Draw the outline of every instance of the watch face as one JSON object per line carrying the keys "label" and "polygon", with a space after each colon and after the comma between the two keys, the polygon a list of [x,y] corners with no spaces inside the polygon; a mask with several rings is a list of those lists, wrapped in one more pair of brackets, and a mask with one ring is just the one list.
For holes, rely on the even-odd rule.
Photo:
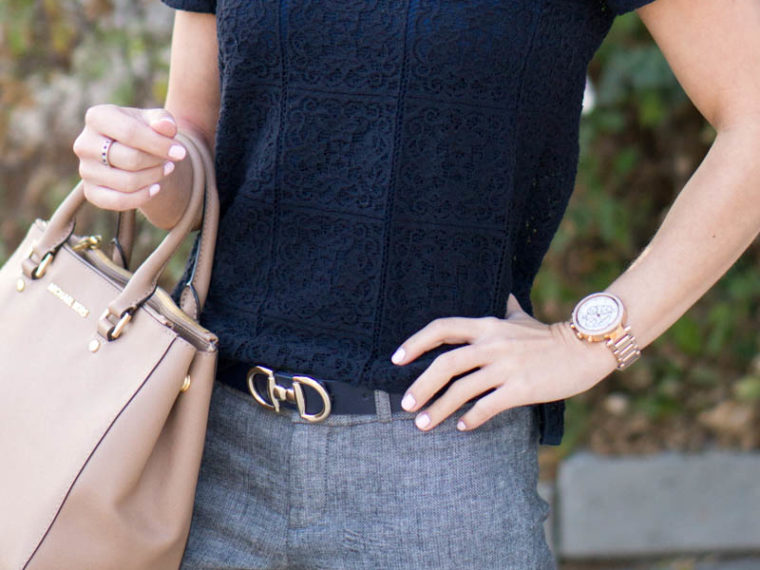
{"label": "watch face", "polygon": [[573,316],[576,324],[585,334],[599,334],[611,332],[615,330],[622,320],[622,314],[623,310],[622,306],[614,297],[604,294],[594,294],[579,304]]}

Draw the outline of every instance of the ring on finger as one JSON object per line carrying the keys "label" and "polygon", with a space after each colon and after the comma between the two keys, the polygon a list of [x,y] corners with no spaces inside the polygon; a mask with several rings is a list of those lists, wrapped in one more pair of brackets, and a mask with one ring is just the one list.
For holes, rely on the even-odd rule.
{"label": "ring on finger", "polygon": [[101,161],[103,165],[108,167],[112,167],[109,158],[109,153],[111,146],[114,142],[114,140],[108,137],[104,137],[104,141],[101,148]]}

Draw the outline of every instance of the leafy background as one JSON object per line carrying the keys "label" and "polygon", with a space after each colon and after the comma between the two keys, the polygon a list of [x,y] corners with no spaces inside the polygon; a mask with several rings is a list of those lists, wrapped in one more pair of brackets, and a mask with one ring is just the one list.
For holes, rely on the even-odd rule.
{"label": "leafy background", "polygon": [[[160,106],[166,93],[171,12],[156,0],[4,0],[0,5],[0,264],[9,256],[34,217],[46,218],[77,180],[77,163],[71,149],[88,105],[105,102],[144,107]],[[548,322],[567,318],[576,301],[589,292],[606,287],[632,261],[656,231],[668,207],[709,148],[715,135],[686,97],[637,17],[631,15],[619,18],[588,71],[596,90],[596,108],[584,117],[581,134],[582,154],[575,195],[535,284],[533,296],[538,318]],[[687,314],[646,350],[642,359],[628,371],[614,374],[593,389],[569,400],[564,445],[541,450],[543,472],[550,473],[559,460],[581,446],[607,454],[648,453],[664,449],[695,450],[718,446],[746,450],[760,447],[760,351],[758,337],[760,306],[760,246],[756,242],[733,267]],[[109,236],[114,215],[90,209],[79,223]],[[139,244],[143,252],[160,237],[157,229],[143,231]],[[183,261],[179,258],[170,269],[169,281],[177,277]]]}

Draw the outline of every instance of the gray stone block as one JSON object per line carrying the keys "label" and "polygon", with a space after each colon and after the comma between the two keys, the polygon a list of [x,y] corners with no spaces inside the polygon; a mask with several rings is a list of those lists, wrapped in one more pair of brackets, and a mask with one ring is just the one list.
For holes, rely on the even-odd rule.
{"label": "gray stone block", "polygon": [[679,557],[662,559],[636,563],[632,566],[622,566],[618,563],[611,562],[607,565],[600,566],[598,562],[593,565],[594,570],[760,570],[760,558],[755,557],[726,560],[696,561],[688,555],[684,558]]}
{"label": "gray stone block", "polygon": [[629,457],[604,457],[582,452],[560,464],[557,486],[555,540],[562,559],[644,556],[685,552],[701,553],[760,552],[760,454],[713,451],[702,454],[665,453],[653,456]]}
{"label": "gray stone block", "polygon": [[707,563],[701,563],[696,565],[695,570],[760,570],[760,558],[745,558],[737,560],[726,561]]}

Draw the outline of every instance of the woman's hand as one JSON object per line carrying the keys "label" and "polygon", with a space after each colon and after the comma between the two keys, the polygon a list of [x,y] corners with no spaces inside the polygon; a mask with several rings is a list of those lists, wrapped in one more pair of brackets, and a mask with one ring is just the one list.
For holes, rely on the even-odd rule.
{"label": "woman's hand", "polygon": [[415,421],[418,428],[426,431],[436,426],[468,401],[492,389],[490,394],[480,397],[458,423],[458,430],[468,430],[476,428],[503,410],[524,405],[554,401],[570,397],[590,389],[616,368],[616,361],[610,350],[602,343],[588,343],[578,339],[567,323],[544,324],[524,312],[514,296],[510,295],[505,319],[490,316],[479,318],[453,317],[436,319],[407,339],[401,346],[403,357],[392,360],[397,364],[406,364],[425,352],[443,344],[467,344],[439,355],[407,390],[401,405],[408,411],[417,411],[453,377],[472,371],[454,382],[428,409],[418,415]]}
{"label": "woman's hand", "polygon": [[[140,208],[153,198],[161,189],[162,182],[175,168],[175,162],[185,159],[186,149],[173,139],[177,132],[177,123],[170,113],[163,109],[136,109],[106,104],[92,107],[86,112],[84,129],[74,142],[73,149],[80,160],[79,172],[84,184],[84,192],[87,199],[100,208],[119,211]],[[102,160],[105,151],[107,164]],[[108,146],[109,139],[114,141]]]}

